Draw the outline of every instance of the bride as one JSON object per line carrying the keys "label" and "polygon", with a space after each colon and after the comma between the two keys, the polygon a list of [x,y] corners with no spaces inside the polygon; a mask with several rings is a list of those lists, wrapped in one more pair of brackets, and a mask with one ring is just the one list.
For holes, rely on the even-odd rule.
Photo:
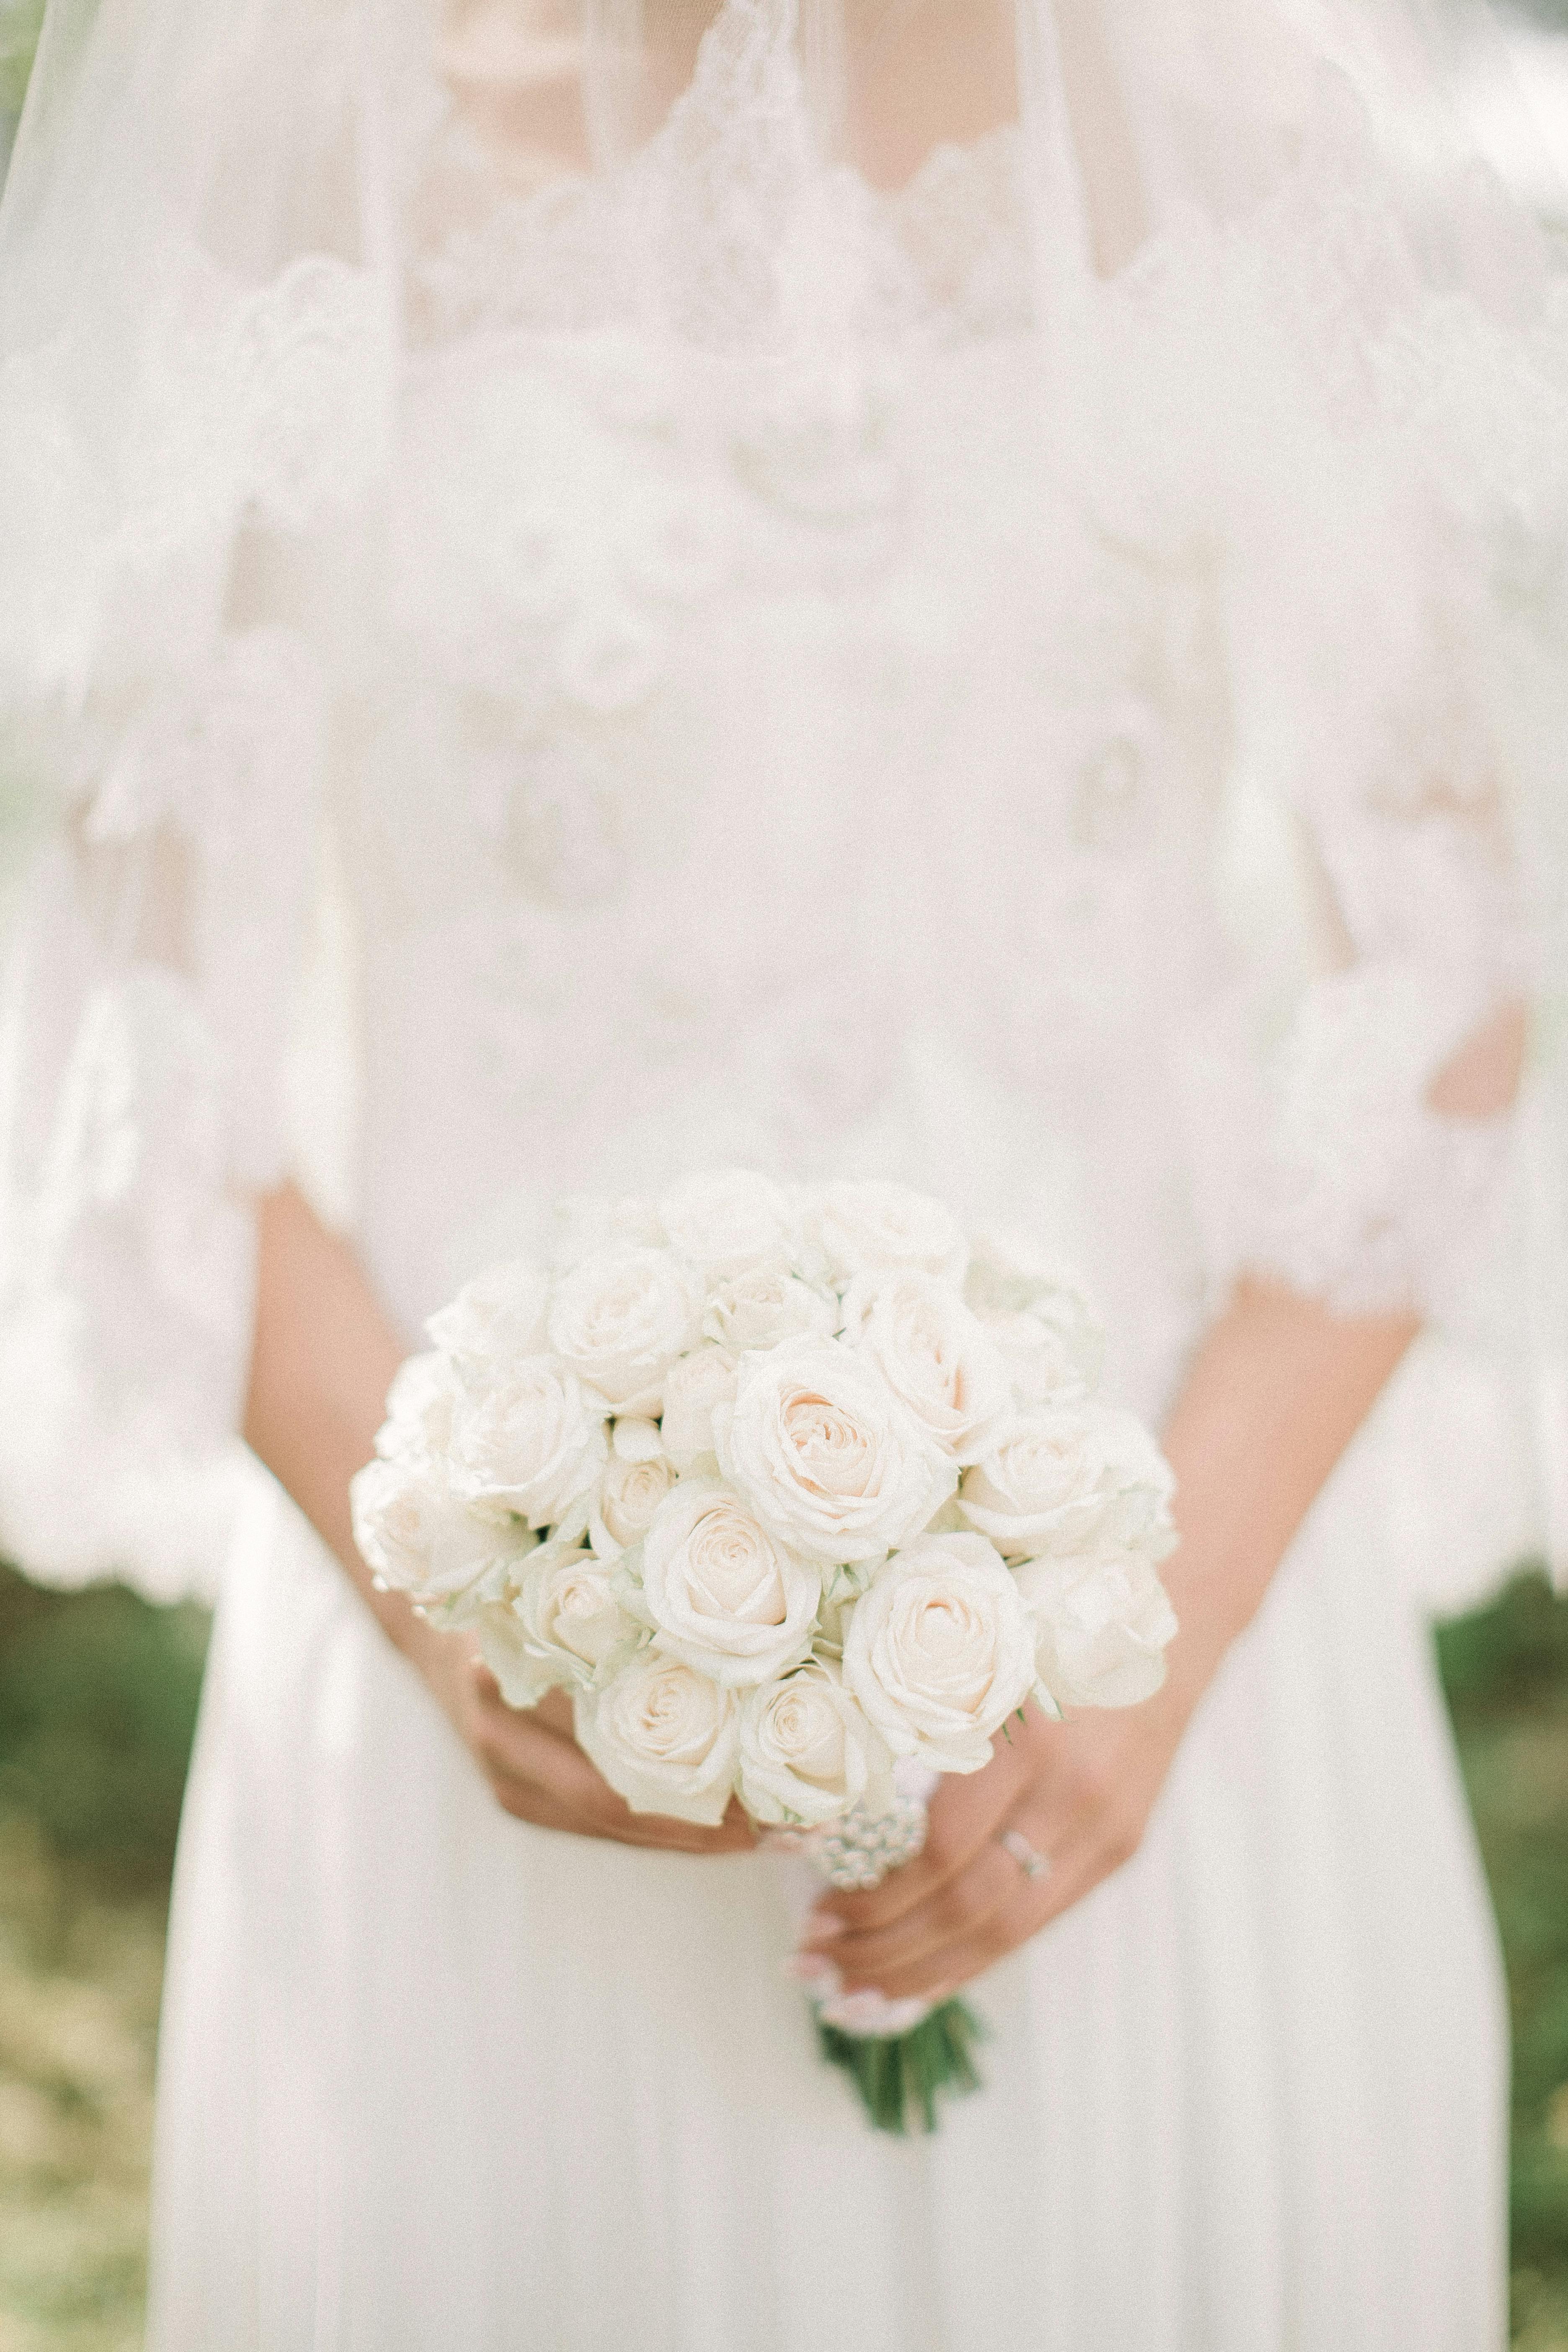
{"label": "bride", "polygon": [[[1430,29],[1386,0],[54,0],[0,228],[0,678],[30,858],[6,982],[0,1297],[0,1544],[41,1576],[221,1591],[179,1858],[160,2064],[151,2331],[153,2351],[660,2352],[1479,2352],[1504,2342],[1505,2043],[1497,1954],[1421,1611],[1542,1536],[1528,1412],[1564,1328],[1552,1205],[1553,1067],[1525,1020],[1544,982],[1564,644],[1568,305],[1529,228],[1458,150]],[[927,1852],[870,1895],[825,1896],[796,1953],[776,1864],[738,1817],[711,1833],[626,1811],[547,1706],[512,1714],[466,1645],[374,1590],[351,1540],[347,1490],[423,1319],[566,1192],[637,1188],[714,1163],[912,1182],[1061,1251],[1093,1280],[1113,1334],[1112,1391],[1160,1423],[1180,1481],[1172,1674],[1146,1706],[1027,1727],[935,1801]],[[895,1996],[972,1986],[988,2082],[926,2142],[879,2139],[815,2053],[804,1989],[831,1961],[844,1985]]]}

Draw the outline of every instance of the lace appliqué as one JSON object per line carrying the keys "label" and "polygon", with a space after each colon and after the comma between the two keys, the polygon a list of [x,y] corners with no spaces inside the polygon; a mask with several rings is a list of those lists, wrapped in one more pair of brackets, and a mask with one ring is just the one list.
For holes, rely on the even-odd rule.
{"label": "lace appliqu\u00e9", "polygon": [[1483,1221],[1506,1162],[1510,1122],[1444,1118],[1427,1108],[1426,1092],[1446,1061],[1485,1016],[1474,995],[1412,961],[1370,962],[1309,987],[1282,1041],[1259,1062],[1231,1060],[1236,1043],[1191,1069],[1196,1155],[1205,1163],[1211,1268],[1221,1289],[1243,1270],[1268,1274],[1346,1314],[1434,1309],[1468,1241]]}
{"label": "lace appliqu\u00e9", "polygon": [[120,648],[143,646],[161,664],[169,646],[205,638],[229,535],[244,514],[291,533],[353,506],[385,469],[393,405],[393,333],[385,284],[374,275],[319,253],[299,257],[268,283],[243,292],[219,278],[209,262],[174,244],[147,263],[153,291],[124,389],[93,445],[70,429],[53,380],[62,356],[26,354],[0,371],[0,483],[7,525],[0,540],[0,674],[30,696],[84,682],[105,635]]}
{"label": "lace appliqu\u00e9", "polygon": [[296,971],[308,890],[321,752],[321,685],[302,640],[281,629],[258,629],[224,639],[196,676],[168,683],[145,702],[102,758],[82,826],[86,853],[120,847],[140,856],[167,829],[184,845],[188,902],[176,911],[184,962],[215,1037],[237,1077],[229,1123],[231,1166],[246,1182],[275,1181],[279,1170],[279,1113],[273,1079]]}
{"label": "lace appliqu\u00e9", "polygon": [[227,1190],[221,1065],[185,985],[145,966],[94,991],[85,1002],[35,1191],[6,1203],[7,1246],[0,1312],[0,1544],[46,1579],[71,1584],[121,1573],[155,1599],[211,1590],[233,1507],[234,1442],[248,1351],[254,1253],[251,1222]]}
{"label": "lace appliqu\u00e9", "polygon": [[43,1123],[30,1151],[20,1130],[9,1138],[0,1273],[0,1541],[41,1575],[68,1582],[121,1573],[158,1599],[210,1588],[224,1551],[243,1453],[235,1437],[249,1351],[255,1233],[240,1190],[275,1181],[281,1164],[283,1050],[306,911],[319,752],[318,688],[302,645],[283,631],[259,630],[222,641],[205,667],[148,695],[129,719],[85,746],[76,833],[42,867],[13,972],[7,1014],[19,1094]]}

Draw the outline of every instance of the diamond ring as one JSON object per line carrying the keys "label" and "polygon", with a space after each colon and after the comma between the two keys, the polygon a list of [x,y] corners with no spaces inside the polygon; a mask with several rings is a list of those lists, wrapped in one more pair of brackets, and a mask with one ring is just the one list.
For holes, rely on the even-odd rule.
{"label": "diamond ring", "polygon": [[1039,1852],[1019,1830],[1009,1828],[999,1833],[997,1843],[1017,1864],[1027,1879],[1037,1881],[1047,1876],[1051,1868],[1049,1858]]}

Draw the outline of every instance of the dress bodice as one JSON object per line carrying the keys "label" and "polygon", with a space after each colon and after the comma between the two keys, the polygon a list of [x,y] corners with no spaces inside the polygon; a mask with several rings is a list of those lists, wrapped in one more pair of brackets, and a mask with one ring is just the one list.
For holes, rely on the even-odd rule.
{"label": "dress bodice", "polygon": [[477,337],[431,361],[410,387],[394,501],[376,680],[344,818],[368,945],[367,1224],[389,1289],[413,1320],[479,1260],[530,1231],[540,1204],[564,1190],[644,1187],[680,1166],[727,1160],[801,1172],[891,1172],[1046,1234],[1111,1284],[1131,1385],[1150,1402],[1167,1382],[1201,1296],[1167,1062],[1187,1003],[1220,952],[1201,883],[1222,745],[1217,645],[1202,568],[1155,563],[1100,529],[1041,425],[1037,355],[1020,333],[864,350],[853,362],[739,364],[595,334]]}
{"label": "dress bodice", "polygon": [[[1432,1084],[1535,971],[1517,840],[1559,795],[1560,574],[1521,525],[1516,484],[1558,446],[1542,353],[1428,278],[1380,173],[1308,142],[1270,196],[1232,222],[1175,216],[1110,280],[1064,277],[1052,241],[1069,226],[1032,119],[931,156],[894,195],[827,159],[781,0],[727,0],[668,118],[613,167],[509,194],[434,86],[420,9],[383,196],[405,209],[390,252],[297,243],[253,284],[178,236],[151,253],[124,417],[100,447],[60,422],[65,341],[0,387],[38,479],[18,493],[31,718],[60,801],[7,972],[0,1034],[0,1417],[12,1432],[0,1542],[66,1577],[129,1565],[160,1591],[210,1572],[249,1356],[257,1192],[328,1157],[353,1176],[333,1197],[407,1335],[481,1263],[529,1243],[562,1192],[651,1188],[700,1162],[900,1178],[1063,1251],[1098,1287],[1126,1401],[1157,1417],[1205,1319],[1251,1269],[1353,1311],[1415,1303],[1450,1326],[1472,1316],[1471,1240],[1496,1251],[1498,1299],[1519,1297],[1502,1118],[1437,1111]],[[303,950],[323,912],[351,980],[324,1021]],[[324,1087],[300,1082],[302,1002]],[[1489,1307],[1488,1348],[1522,1318]]]}

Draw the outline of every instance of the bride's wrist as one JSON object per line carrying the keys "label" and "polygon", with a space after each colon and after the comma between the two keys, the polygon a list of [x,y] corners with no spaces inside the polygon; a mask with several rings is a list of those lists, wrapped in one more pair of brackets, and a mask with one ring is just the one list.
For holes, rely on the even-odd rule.
{"label": "bride's wrist", "polygon": [[1167,1677],[1153,1704],[1183,1727],[1199,1706],[1237,1640],[1247,1628],[1268,1587],[1275,1563],[1262,1557],[1238,1535],[1228,1541],[1188,1530],[1163,1574],[1179,1628],[1166,1653]]}

